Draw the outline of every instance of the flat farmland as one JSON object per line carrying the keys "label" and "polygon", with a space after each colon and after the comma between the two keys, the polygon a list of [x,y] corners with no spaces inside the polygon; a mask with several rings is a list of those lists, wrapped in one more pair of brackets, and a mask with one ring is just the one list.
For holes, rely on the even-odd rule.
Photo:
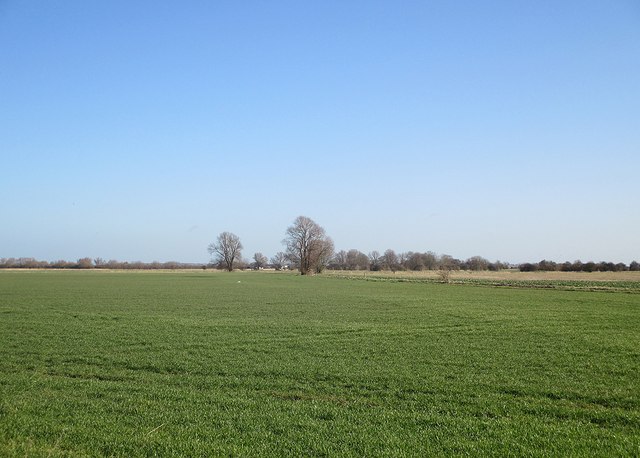
{"label": "flat farmland", "polygon": [[[533,281],[576,282],[594,283],[611,282],[632,282],[640,285],[640,271],[602,272],[573,272],[551,271],[521,272],[517,268],[497,271],[471,271],[465,270],[451,271],[450,278],[453,282],[473,279],[512,282]],[[350,271],[333,270],[326,271],[324,275],[341,277],[362,278],[375,278],[429,280],[439,280],[438,270],[407,271],[398,271],[394,273],[389,271]]]}
{"label": "flat farmland", "polygon": [[593,456],[638,456],[640,449],[640,296],[636,279],[628,279],[607,291],[554,288],[494,287],[489,283],[440,284],[432,281],[389,281],[381,276],[369,281],[329,276],[303,277],[281,273],[40,271],[0,271],[0,456],[424,456],[429,455],[524,456],[574,455]]}

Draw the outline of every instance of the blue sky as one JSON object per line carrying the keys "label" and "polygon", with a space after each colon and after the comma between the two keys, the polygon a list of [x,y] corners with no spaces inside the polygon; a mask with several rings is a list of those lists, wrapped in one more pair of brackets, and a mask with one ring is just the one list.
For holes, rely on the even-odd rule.
{"label": "blue sky", "polygon": [[281,250],[285,229],[297,215],[307,215],[325,227],[338,249],[434,251],[464,258],[476,255],[513,262],[536,261],[540,259],[629,262],[640,257],[640,6],[636,1],[494,2],[453,1],[245,2],[219,1],[156,2],[0,1],[0,215],[0,256],[74,260],[85,256],[124,260],[206,262],[208,244],[225,229],[241,236],[247,258],[259,250],[269,256]]}

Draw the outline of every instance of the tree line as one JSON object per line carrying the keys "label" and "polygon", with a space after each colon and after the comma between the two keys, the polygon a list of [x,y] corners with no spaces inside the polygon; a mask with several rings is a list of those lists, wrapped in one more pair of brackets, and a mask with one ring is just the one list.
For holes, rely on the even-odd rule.
{"label": "tree line", "polygon": [[147,263],[140,261],[126,262],[115,260],[104,260],[100,258],[93,259],[89,257],[82,258],[75,261],[58,260],[53,262],[37,260],[29,257],[30,258],[0,258],[0,268],[21,268],[30,269],[41,268],[64,269],[141,269],[148,270],[169,269],[173,270],[180,269],[190,269],[206,267],[206,265],[190,263],[182,263],[174,261],[162,262],[155,261]]}
{"label": "tree line", "polygon": [[640,266],[635,260],[631,264],[603,262],[599,263],[578,261],[559,264],[544,260],[535,264],[527,263],[516,266],[500,261],[492,262],[480,256],[474,256],[465,260],[456,259],[448,255],[439,255],[433,252],[406,252],[396,253],[393,249],[388,249],[382,253],[373,251],[366,254],[356,249],[334,251],[333,241],[326,234],[324,229],[308,217],[300,216],[285,231],[286,237],[282,242],[285,246],[285,251],[277,253],[270,261],[260,252],[254,254],[253,262],[243,261],[241,253],[243,248],[238,235],[224,231],[208,249],[213,256],[213,262],[215,266],[231,271],[239,267],[251,267],[255,269],[270,267],[278,270],[286,268],[297,269],[303,275],[321,272],[325,269],[337,270],[406,271],[437,270],[441,271],[464,270],[475,271],[490,270],[494,271],[516,267],[523,271],[546,270],[581,271],[611,271],[640,270]]}
{"label": "tree line", "polygon": [[300,215],[285,231],[285,237],[282,241],[285,250],[277,253],[270,259],[260,252],[255,253],[249,262],[242,257],[243,246],[238,236],[230,232],[222,232],[215,241],[208,246],[208,252],[213,256],[210,264],[179,263],[175,261],[146,263],[141,261],[127,262],[85,257],[73,262],[61,260],[51,262],[37,260],[33,258],[0,258],[0,268],[112,269],[188,269],[213,267],[228,270],[252,268],[257,269],[272,268],[277,270],[294,269],[305,275],[321,272],[325,269],[335,270],[408,271],[437,270],[441,272],[448,272],[457,270],[478,271],[488,270],[493,271],[517,267],[522,272],[543,271],[574,271],[578,272],[611,271],[640,271],[640,264],[634,261],[627,265],[623,263],[580,261],[558,263],[546,260],[535,263],[526,263],[515,265],[499,261],[492,262],[480,256],[474,256],[465,260],[457,259],[445,254],[439,255],[433,252],[416,252],[410,251],[397,253],[391,248],[381,253],[375,250],[366,254],[356,249],[335,251],[334,244],[323,228],[310,218]]}
{"label": "tree line", "polygon": [[595,262],[591,261],[583,263],[579,260],[572,262],[557,263],[552,261],[544,260],[537,263],[525,263],[518,266],[520,271],[526,272],[545,271],[581,272],[610,272],[633,271],[640,271],[640,263],[633,261],[628,265],[624,263],[602,262]]}

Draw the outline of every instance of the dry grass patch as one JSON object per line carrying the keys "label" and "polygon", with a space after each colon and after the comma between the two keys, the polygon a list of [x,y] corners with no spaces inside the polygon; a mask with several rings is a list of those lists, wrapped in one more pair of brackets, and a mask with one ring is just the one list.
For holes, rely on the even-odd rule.
{"label": "dry grass patch", "polygon": [[[512,268],[511,270],[491,271],[451,271],[450,280],[476,279],[518,281],[613,281],[640,282],[640,272],[636,271],[614,272],[541,272],[521,272]],[[423,279],[440,279],[438,270],[424,271],[400,271],[396,272],[384,271],[373,272],[369,271],[326,271],[326,275],[331,276],[369,277],[374,278]]]}

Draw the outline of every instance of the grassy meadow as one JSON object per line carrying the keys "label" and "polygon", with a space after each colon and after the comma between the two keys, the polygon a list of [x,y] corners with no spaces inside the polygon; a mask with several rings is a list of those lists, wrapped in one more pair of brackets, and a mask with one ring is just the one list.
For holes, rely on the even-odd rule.
{"label": "grassy meadow", "polygon": [[526,456],[572,455],[597,456],[640,456],[640,297],[637,283],[607,291],[542,288],[497,288],[488,284],[387,281],[381,277],[371,281],[325,276],[309,277],[267,272],[182,272],[0,271],[0,456],[427,456],[431,455]]}

